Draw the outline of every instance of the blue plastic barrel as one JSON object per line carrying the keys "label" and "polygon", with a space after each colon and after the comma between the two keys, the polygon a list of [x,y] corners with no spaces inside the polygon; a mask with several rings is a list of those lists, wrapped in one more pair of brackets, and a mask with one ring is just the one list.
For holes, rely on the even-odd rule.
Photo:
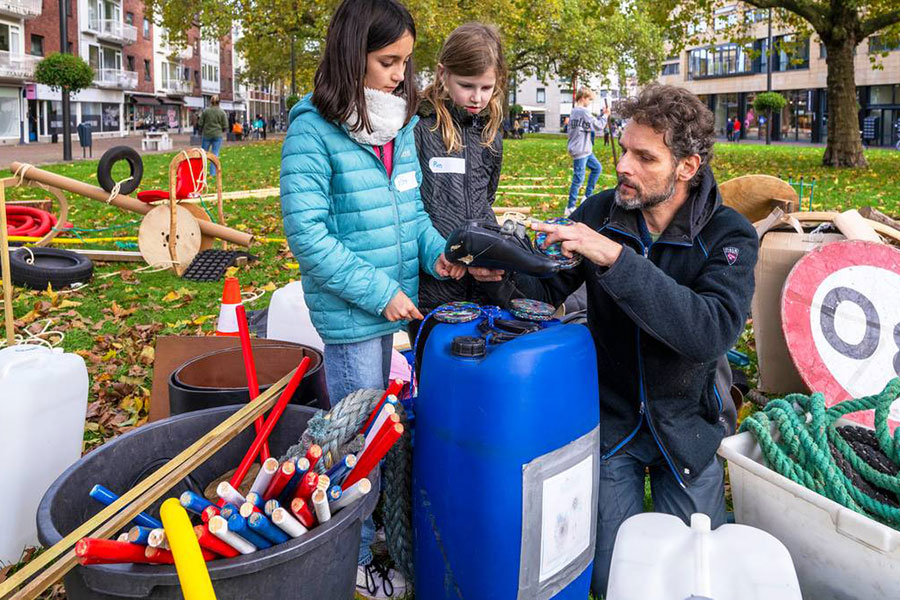
{"label": "blue plastic barrel", "polygon": [[419,392],[415,405],[416,427],[413,473],[413,505],[415,548],[415,585],[417,598],[438,599],[520,600],[556,598],[584,600],[588,598],[596,522],[598,462],[598,394],[595,351],[592,338],[584,325],[553,323],[500,344],[487,343],[481,357],[479,340],[457,339],[465,336],[484,337],[477,321],[461,324],[438,324],[429,335],[424,351]]}

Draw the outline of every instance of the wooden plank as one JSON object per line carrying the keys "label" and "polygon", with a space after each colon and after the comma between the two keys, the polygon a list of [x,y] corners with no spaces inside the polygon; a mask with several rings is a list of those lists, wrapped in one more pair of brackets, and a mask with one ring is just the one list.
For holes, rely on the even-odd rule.
{"label": "wooden plank", "polygon": [[[0,585],[0,600],[33,600],[49,587],[58,581],[77,564],[74,548],[75,543],[83,537],[96,537],[107,538],[113,535],[196,468],[273,406],[295,371],[291,372],[217,426],[133,488],[62,539]],[[15,591],[27,581],[27,585],[17,592]]]}
{"label": "wooden plank", "polygon": [[[835,216],[841,213],[826,211],[811,211],[809,212],[796,212],[789,215],[801,222],[833,222]],[[867,222],[875,231],[884,236],[891,239],[895,243],[900,244],[900,232],[888,226],[876,221],[867,220]]]}
{"label": "wooden plank", "polygon": [[123,251],[105,250],[85,249],[75,248],[69,250],[87,257],[96,262],[145,262],[139,251]]}
{"label": "wooden plank", "polygon": [[530,214],[532,211],[532,207],[527,206],[523,207],[496,206],[495,206],[491,207],[496,215],[501,215],[508,212],[515,212],[525,214]]}
{"label": "wooden plank", "polygon": [[864,206],[858,211],[864,218],[881,223],[885,225],[900,231],[900,222],[870,206]]}

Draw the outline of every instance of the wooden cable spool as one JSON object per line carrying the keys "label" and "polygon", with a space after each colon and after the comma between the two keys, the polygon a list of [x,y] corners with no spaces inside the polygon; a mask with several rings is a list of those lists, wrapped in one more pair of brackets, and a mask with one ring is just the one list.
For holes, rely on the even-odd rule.
{"label": "wooden cable spool", "polygon": [[786,212],[797,210],[799,198],[797,192],[786,182],[776,177],[758,174],[737,177],[719,184],[719,191],[723,199],[724,204],[734,209],[743,215],[752,223],[765,219],[771,212],[773,208],[780,207]]}

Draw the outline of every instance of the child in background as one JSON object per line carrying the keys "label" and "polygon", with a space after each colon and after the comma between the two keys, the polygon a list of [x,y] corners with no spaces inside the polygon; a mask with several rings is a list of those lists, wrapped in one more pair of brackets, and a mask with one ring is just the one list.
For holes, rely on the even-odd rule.
{"label": "child in background", "polygon": [[[449,263],[443,256],[444,241],[423,209],[419,189],[421,178],[414,140],[416,93],[411,57],[416,34],[413,20],[406,8],[395,0],[344,0],[336,9],[328,29],[323,56],[314,78],[314,91],[291,108],[289,129],[282,149],[281,200],[286,237],[302,273],[302,285],[312,321],[325,344],[324,363],[329,394],[334,404],[358,388],[386,388],[389,373],[393,334],[402,328],[405,320],[423,318],[416,305],[420,267],[434,277],[462,277],[466,269]],[[364,586],[373,596],[377,594],[370,545],[375,536],[371,520],[364,524],[359,559]],[[402,583],[394,580],[394,594],[403,596]]]}
{"label": "child in background", "polygon": [[[469,219],[496,220],[492,208],[499,180],[502,160],[502,137],[500,129],[503,118],[503,100],[507,71],[499,34],[495,27],[473,22],[461,25],[448,36],[439,54],[434,81],[423,92],[419,111],[420,119],[415,128],[415,140],[422,174],[422,200],[434,226],[445,236]],[[459,280],[437,280],[425,272],[420,273],[420,305],[424,314],[447,302],[465,300],[490,304],[486,283],[475,281],[487,270],[469,269],[471,274]],[[414,341],[420,321],[412,321],[408,329]],[[419,353],[424,345],[421,339]]]}
{"label": "child in background", "polygon": [[598,120],[587,108],[591,103],[595,96],[593,91],[587,88],[580,88],[577,92],[575,98],[575,105],[572,109],[569,119],[568,136],[568,151],[573,160],[573,173],[565,215],[567,217],[574,211],[577,206],[578,193],[585,177],[586,168],[590,171],[585,191],[585,198],[591,196],[597,181],[602,171],[602,166],[593,154],[593,141],[592,134],[602,131],[605,127],[609,113],[609,107],[604,108],[603,114]]}

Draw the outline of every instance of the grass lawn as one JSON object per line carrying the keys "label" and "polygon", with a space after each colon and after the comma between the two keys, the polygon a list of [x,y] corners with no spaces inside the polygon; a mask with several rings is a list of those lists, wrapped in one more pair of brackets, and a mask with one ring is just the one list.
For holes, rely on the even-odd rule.
{"label": "grass lawn", "polygon": [[[142,264],[98,264],[91,284],[76,291],[16,291],[15,308],[17,330],[40,331],[50,319],[51,329],[64,332],[63,349],[83,355],[92,378],[85,438],[87,450],[146,421],[156,335],[204,335],[213,332],[222,289],[221,282],[199,283],[177,279],[171,272],[141,273],[134,270]],[[900,214],[900,152],[874,149],[866,153],[871,168],[864,170],[832,170],[820,166],[823,148],[719,144],[713,167],[719,181],[752,172],[816,180],[814,209],[839,210],[871,204],[888,214]],[[506,206],[531,206],[536,216],[559,215],[564,208],[571,168],[564,137],[548,135],[507,141],[504,146],[504,167],[496,204]],[[279,198],[225,201],[227,224],[265,239],[251,250],[260,260],[238,271],[244,292],[263,295],[248,304],[251,310],[266,307],[269,293],[300,276],[286,244],[282,240]],[[223,147],[222,156],[225,192],[279,186],[280,144],[276,141]],[[83,230],[82,237],[118,237],[120,246],[113,242],[91,243],[89,247],[115,249],[132,248],[140,217],[98,202],[70,195],[70,221]],[[166,188],[168,164],[173,154],[146,156],[141,189]],[[96,160],[42,167],[89,183],[96,183]],[[609,149],[600,140],[595,152],[605,167],[597,190],[614,186],[615,181]],[[38,188],[18,188],[7,193],[10,199],[46,197]],[[752,331],[748,330],[740,346],[752,352]],[[124,165],[114,179],[126,176]]]}
{"label": "grass lawn", "polygon": [[[221,283],[198,283],[178,279],[170,272],[143,273],[134,271],[140,264],[97,264],[95,279],[79,291],[50,292],[16,291],[15,312],[18,327],[38,331],[51,319],[52,329],[64,332],[63,349],[84,355],[91,375],[92,386],[86,436],[87,449],[144,421],[147,413],[155,335],[203,334],[213,332],[221,294]],[[888,214],[900,214],[900,152],[874,149],[866,153],[871,166],[866,170],[832,170],[820,166],[823,148],[719,144],[713,166],[719,181],[751,172],[816,179],[814,208],[836,210],[872,204]],[[531,206],[536,216],[558,215],[564,208],[571,168],[564,136],[547,135],[505,141],[504,166],[497,203],[506,206]],[[262,296],[249,304],[250,309],[265,308],[269,292],[299,277],[283,236],[278,198],[226,201],[227,224],[267,239],[251,248],[259,260],[238,273],[245,293]],[[280,146],[278,142],[225,146],[222,153],[225,192],[279,186]],[[95,201],[70,195],[70,221],[83,230],[81,236],[134,238],[139,224],[138,216]],[[167,188],[167,170],[172,154],[146,156],[141,189]],[[46,166],[51,171],[90,183],[96,183],[96,160]],[[615,182],[609,149],[598,143],[595,152],[605,167],[597,189],[612,187]],[[16,188],[8,194],[11,199],[44,197],[42,189]],[[90,248],[134,248],[134,241],[91,243]],[[753,350],[750,330],[741,345]],[[125,176],[126,165],[120,164],[122,171],[114,174],[115,180]]]}

